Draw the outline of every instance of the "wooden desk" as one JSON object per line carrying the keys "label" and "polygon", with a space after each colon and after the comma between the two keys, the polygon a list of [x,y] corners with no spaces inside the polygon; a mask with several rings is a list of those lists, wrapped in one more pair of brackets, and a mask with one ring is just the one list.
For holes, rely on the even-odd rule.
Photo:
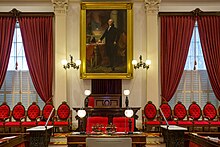
{"label": "wooden desk", "polygon": [[166,141],[166,146],[169,147],[184,147],[184,132],[187,131],[187,128],[180,127],[175,125],[170,125],[167,129],[167,126],[165,125],[161,125],[162,131],[162,133],[164,137],[165,143]]}
{"label": "wooden desk", "polygon": [[[84,124],[83,122],[84,126],[84,130],[85,130],[86,122],[86,118],[91,116],[107,116],[109,121],[108,124],[112,123],[113,116],[114,117],[125,116],[124,113],[124,111],[128,108],[122,107],[124,108],[85,108],[87,115],[86,113],[86,117],[84,117]],[[136,114],[141,107],[130,107],[130,110],[131,108],[134,112],[134,115],[133,116],[135,121],[134,122],[134,127],[135,125],[134,131],[135,131],[139,130],[136,127],[136,120],[138,119],[138,115]],[[78,126],[80,126],[80,122],[79,120],[80,120],[78,116],[75,117],[77,120],[78,118]],[[80,109],[82,108],[74,108],[72,109],[76,111],[76,112]],[[77,131],[79,130],[78,128]]]}
{"label": "wooden desk", "polygon": [[113,135],[81,135],[71,134],[67,135],[67,141],[68,147],[78,147],[76,146],[81,145],[85,147],[86,145],[86,139],[87,137],[96,138],[120,138],[127,137],[132,139],[132,146],[135,147],[145,147],[146,143],[146,135],[143,133],[139,134],[125,135],[119,135],[121,134],[115,135],[117,134]]}
{"label": "wooden desk", "polygon": [[0,133],[0,147],[11,147],[22,146],[26,146],[28,143],[28,139],[27,134],[23,134],[19,133],[21,134],[4,133]]}
{"label": "wooden desk", "polygon": [[53,126],[47,126],[47,128],[44,127],[46,126],[36,126],[38,127],[34,127],[26,130],[28,131],[26,132],[30,132],[30,147],[48,147],[48,145],[50,141],[50,137],[52,133],[52,130]]}
{"label": "wooden desk", "polygon": [[218,137],[219,139],[220,133],[218,132],[206,132],[206,134],[204,133],[200,135],[200,134],[193,133],[189,133],[188,136],[188,138],[190,142],[189,144],[195,144],[199,147],[219,147],[220,145],[220,140],[213,140],[209,139],[209,137],[207,136],[214,137]]}

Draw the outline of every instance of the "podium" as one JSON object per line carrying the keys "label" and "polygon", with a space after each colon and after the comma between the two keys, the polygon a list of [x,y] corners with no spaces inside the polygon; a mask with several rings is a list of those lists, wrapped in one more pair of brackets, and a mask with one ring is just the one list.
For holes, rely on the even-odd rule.
{"label": "podium", "polygon": [[50,137],[52,133],[52,130],[53,126],[46,126],[48,127],[42,126],[36,126],[38,127],[34,127],[26,130],[29,132],[30,132],[30,147],[48,147],[48,145],[50,141]]}
{"label": "podium", "polygon": [[187,128],[181,127],[174,125],[168,125],[170,126],[164,125],[159,126],[162,128],[162,134],[166,143],[166,147],[184,147],[184,132],[187,131]]}

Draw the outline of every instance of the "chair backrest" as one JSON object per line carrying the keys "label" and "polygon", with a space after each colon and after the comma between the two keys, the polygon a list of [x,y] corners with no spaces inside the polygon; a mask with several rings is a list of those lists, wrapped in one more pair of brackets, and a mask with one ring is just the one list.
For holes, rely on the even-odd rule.
{"label": "chair backrest", "polygon": [[155,118],[157,114],[157,110],[155,105],[150,101],[147,101],[149,102],[145,105],[144,110],[144,114],[146,118],[146,119],[151,120],[155,119]]}
{"label": "chair backrest", "polygon": [[88,97],[88,107],[94,108],[94,97],[90,97],[92,96]]}
{"label": "chair backrest", "polygon": [[96,125],[103,125],[101,126],[106,127],[108,124],[108,117],[96,116],[92,117],[88,117],[87,119],[86,128],[86,132],[92,132],[93,131],[92,128],[93,127]]}
{"label": "chair backrest", "polygon": [[15,119],[13,120],[20,121],[21,118],[25,116],[25,107],[21,104],[23,103],[19,102],[13,107],[12,114],[13,117]]}
{"label": "chair backrest", "polygon": [[[120,117],[113,117],[113,125],[117,126],[116,127],[116,131],[119,132],[125,132],[132,131],[133,133],[134,129],[134,118]],[[129,118],[132,124],[131,125],[131,130],[129,130]]]}
{"label": "chair backrest", "polygon": [[1,121],[4,120],[4,119],[9,117],[10,115],[10,108],[7,104],[6,101],[5,103],[4,101],[0,107],[0,119]]}
{"label": "chair backrest", "polygon": [[217,111],[214,105],[209,102],[206,102],[208,103],[204,106],[203,110],[203,114],[208,117],[212,120],[217,116]]}
{"label": "chair backrest", "polygon": [[69,106],[66,102],[62,102],[62,105],[61,103],[57,110],[57,115],[60,120],[67,120],[70,115],[71,111]]}
{"label": "chair backrest", "polygon": [[198,120],[201,116],[202,114],[200,106],[197,104],[195,103],[197,102],[191,102],[193,103],[189,106],[188,111],[189,115],[195,119],[193,120]]}
{"label": "chair backrest", "polygon": [[31,121],[35,121],[37,118],[38,117],[40,116],[40,107],[35,103],[37,102],[32,102],[32,104],[28,107],[27,111],[27,115],[28,117]]}
{"label": "chair backrest", "polygon": [[[43,121],[44,119],[46,121],[48,118],[50,114],[54,107],[52,104],[48,103],[46,103],[42,110]],[[53,112],[51,118],[52,119],[53,118],[55,114],[53,110]]]}
{"label": "chair backrest", "polygon": [[[172,115],[172,111],[170,105],[168,103],[164,103],[160,105],[160,107],[164,115],[167,120],[170,120]],[[162,117],[161,111],[160,114]]]}
{"label": "chair backrest", "polygon": [[182,120],[187,116],[187,112],[186,107],[182,104],[183,103],[179,101],[174,107],[174,116],[175,116],[179,119],[177,120]]}

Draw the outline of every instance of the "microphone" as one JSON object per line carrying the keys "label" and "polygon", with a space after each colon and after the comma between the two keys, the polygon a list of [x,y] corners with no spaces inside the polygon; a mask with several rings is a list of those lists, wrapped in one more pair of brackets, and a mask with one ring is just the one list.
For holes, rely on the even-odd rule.
{"label": "microphone", "polygon": [[162,116],[166,123],[167,127],[168,130],[169,124],[161,108],[159,108],[160,113],[161,111]]}
{"label": "microphone", "polygon": [[51,111],[49,116],[46,122],[45,127],[47,130],[47,126],[50,119],[55,108],[54,107]]}

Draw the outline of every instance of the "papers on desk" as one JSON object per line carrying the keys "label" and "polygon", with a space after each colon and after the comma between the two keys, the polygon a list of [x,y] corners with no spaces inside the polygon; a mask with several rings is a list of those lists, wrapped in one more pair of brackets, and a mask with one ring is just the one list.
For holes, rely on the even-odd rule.
{"label": "papers on desk", "polygon": [[186,128],[174,125],[169,125],[167,128],[167,125],[162,125],[159,127],[170,130],[172,130],[176,131],[174,130],[179,131],[177,130],[181,131],[181,130],[185,131],[188,129]]}
{"label": "papers on desk", "polygon": [[80,135],[80,132],[73,132],[70,134],[75,135]]}
{"label": "papers on desk", "polygon": [[220,141],[218,137],[213,137],[207,136],[207,139],[214,141],[218,141],[216,142]]}

